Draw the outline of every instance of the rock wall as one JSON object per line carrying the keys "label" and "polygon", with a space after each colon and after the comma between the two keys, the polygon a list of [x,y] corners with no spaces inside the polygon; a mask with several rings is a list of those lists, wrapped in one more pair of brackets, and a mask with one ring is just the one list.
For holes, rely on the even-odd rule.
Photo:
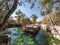
{"label": "rock wall", "polygon": [[[59,41],[60,39],[60,26],[56,26],[52,27],[54,26],[48,26],[44,24],[41,24],[41,29],[45,31],[48,29],[53,35],[55,39],[56,37]],[[54,30],[54,27],[55,27],[55,29],[57,30]],[[58,32],[58,33],[57,34],[57,32]]]}

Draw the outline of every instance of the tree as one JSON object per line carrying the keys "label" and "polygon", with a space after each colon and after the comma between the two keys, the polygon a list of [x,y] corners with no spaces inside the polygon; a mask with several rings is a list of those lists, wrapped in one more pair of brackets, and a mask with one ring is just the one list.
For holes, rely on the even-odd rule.
{"label": "tree", "polygon": [[[51,26],[53,26],[53,29],[58,33],[54,26],[55,24],[54,25],[53,15],[57,14],[57,12],[60,16],[60,1],[58,0],[41,0],[41,5],[43,10],[40,12],[44,15],[48,15],[49,21],[50,19]],[[54,8],[55,12],[53,10]],[[57,5],[59,6],[56,6]]]}
{"label": "tree", "polygon": [[[59,22],[60,18],[60,15],[53,15],[53,17],[55,25],[60,25],[60,20]],[[46,24],[50,25],[50,22],[48,18],[46,17],[41,21],[44,22]]]}
{"label": "tree", "polygon": [[31,20],[23,13],[19,10],[17,12],[16,10],[16,15],[18,15],[14,17],[17,19],[18,24],[27,25],[25,24],[30,24],[31,22]]}
{"label": "tree", "polygon": [[17,11],[16,12],[17,17],[16,15],[15,17],[17,20],[18,24],[20,24],[20,20],[21,16],[20,13],[23,13],[19,10]]}
{"label": "tree", "polygon": [[30,19],[26,17],[26,18],[23,19],[19,22],[23,25],[31,24],[30,23]]}
{"label": "tree", "polygon": [[53,25],[54,21],[53,23],[53,19],[52,15],[54,15],[53,12],[53,8],[55,8],[55,6],[54,6],[57,2],[58,0],[57,1],[51,0],[45,0],[41,1],[41,6],[43,7],[41,12],[43,16],[44,15],[48,15],[48,17],[50,21],[51,25]]}
{"label": "tree", "polygon": [[19,25],[21,21],[25,19],[24,18],[27,16],[19,10],[17,12],[16,10],[16,15],[18,16],[15,16],[17,20],[17,21]]}
{"label": "tree", "polygon": [[[38,5],[37,3],[38,7],[38,8],[42,9],[40,11],[41,15],[47,15],[50,21],[50,22],[52,26],[54,22],[53,19],[52,15],[57,14],[59,14],[60,16],[60,6],[59,8],[60,4],[60,0],[33,0],[34,1],[29,0],[25,0],[25,2],[27,2],[31,4],[30,8],[31,6],[31,9],[35,7],[33,6],[37,6],[34,4],[38,1]],[[54,8],[55,12],[53,10]],[[56,7],[56,5],[57,5],[57,6]]]}
{"label": "tree", "polygon": [[37,22],[36,21],[38,17],[34,14],[32,15],[31,16],[31,17],[33,21],[33,22]]}
{"label": "tree", "polygon": [[13,17],[11,17],[9,18],[7,23],[14,24],[17,22],[15,21],[17,20],[13,19]]}
{"label": "tree", "polygon": [[[41,15],[47,15],[50,21],[51,25],[53,25],[54,21],[52,15],[59,13],[58,14],[60,13],[60,7],[59,9],[60,4],[60,0],[32,0],[34,1],[30,0],[26,0],[22,1],[23,0],[19,1],[22,2],[18,4],[22,4],[21,5],[26,3],[26,2],[30,3],[31,7],[30,5],[30,9],[35,8],[33,7],[37,5],[34,4],[38,1],[38,5],[37,3],[38,7],[38,8],[42,9],[40,11]],[[55,9],[55,12],[52,10]],[[57,5],[57,6],[56,7],[56,5]]]}
{"label": "tree", "polygon": [[26,22],[23,24],[31,24],[32,23],[30,19],[28,18],[30,17],[26,17],[23,22]]}
{"label": "tree", "polygon": [[[38,6],[41,10],[40,11],[41,14],[39,15],[45,15],[43,16],[47,15],[50,21],[52,27],[53,26],[54,27],[54,24],[53,15],[57,14],[60,15],[60,0],[33,0],[34,1],[28,0],[30,1],[26,1],[28,2],[32,4],[32,8],[34,8],[35,4],[36,1],[38,1]],[[34,4],[31,3],[32,1]],[[54,12],[54,10],[55,10],[55,11]],[[54,29],[55,29],[56,28],[54,28]]]}
{"label": "tree", "polygon": [[[0,8],[4,8],[0,10],[0,14],[2,11],[4,12],[4,10],[3,9],[5,8],[2,6],[1,5],[4,5],[4,2],[6,2],[7,7],[6,8],[9,6],[9,9],[7,11],[5,11],[6,13],[1,13],[4,14],[4,18],[2,19],[2,23],[0,24],[0,31],[2,31],[3,30],[4,26],[11,14],[13,13],[17,6],[17,2],[18,2],[18,0],[9,0],[8,2],[7,0],[0,0],[1,2],[0,2]],[[10,1],[14,1],[13,5],[12,5],[12,8],[11,5],[8,5],[8,4]],[[9,11],[7,12],[7,11]],[[6,10],[6,9],[5,9]]]}

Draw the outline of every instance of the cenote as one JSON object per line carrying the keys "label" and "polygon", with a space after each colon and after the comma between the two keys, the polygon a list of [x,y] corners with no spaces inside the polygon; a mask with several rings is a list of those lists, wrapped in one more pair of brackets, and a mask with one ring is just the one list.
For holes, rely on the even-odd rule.
{"label": "cenote", "polygon": [[40,30],[37,35],[34,35],[36,36],[23,32],[21,28],[11,28],[11,45],[49,45],[48,41],[47,40],[43,31],[44,30]]}

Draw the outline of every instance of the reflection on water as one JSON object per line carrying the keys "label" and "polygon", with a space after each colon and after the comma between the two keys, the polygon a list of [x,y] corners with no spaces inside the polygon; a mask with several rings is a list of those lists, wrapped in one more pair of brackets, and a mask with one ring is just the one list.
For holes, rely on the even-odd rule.
{"label": "reflection on water", "polygon": [[36,36],[33,36],[29,34],[25,33],[19,29],[17,28],[11,28],[11,33],[12,31],[11,36],[11,45],[49,45],[48,41],[46,39],[43,31],[41,29]]}
{"label": "reflection on water", "polygon": [[17,40],[18,36],[16,35],[14,35],[18,29],[19,28],[11,28],[11,45],[13,45],[13,44],[16,38]]}

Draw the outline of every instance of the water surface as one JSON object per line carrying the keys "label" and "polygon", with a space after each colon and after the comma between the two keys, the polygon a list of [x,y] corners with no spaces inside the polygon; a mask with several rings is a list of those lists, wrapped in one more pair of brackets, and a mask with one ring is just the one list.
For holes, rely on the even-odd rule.
{"label": "water surface", "polygon": [[15,28],[11,28],[11,45],[49,45],[49,44],[46,38],[43,30],[40,30],[36,36],[32,36],[31,34],[25,33],[21,30],[23,29]]}

